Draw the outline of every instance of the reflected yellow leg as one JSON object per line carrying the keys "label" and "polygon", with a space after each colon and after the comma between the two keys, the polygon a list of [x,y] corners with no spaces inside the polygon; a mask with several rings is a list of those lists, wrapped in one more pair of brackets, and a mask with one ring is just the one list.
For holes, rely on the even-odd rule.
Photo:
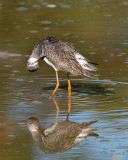
{"label": "reflected yellow leg", "polygon": [[71,107],[71,96],[69,97],[68,106],[68,115],[70,113]]}
{"label": "reflected yellow leg", "polygon": [[52,98],[53,97],[59,86],[59,81],[58,76],[58,72],[56,70],[56,78],[57,82],[56,87],[53,92],[52,94]]}
{"label": "reflected yellow leg", "polygon": [[56,118],[56,122],[58,122],[59,111],[59,107],[55,99],[53,98],[55,97],[52,97],[56,107],[57,111]]}

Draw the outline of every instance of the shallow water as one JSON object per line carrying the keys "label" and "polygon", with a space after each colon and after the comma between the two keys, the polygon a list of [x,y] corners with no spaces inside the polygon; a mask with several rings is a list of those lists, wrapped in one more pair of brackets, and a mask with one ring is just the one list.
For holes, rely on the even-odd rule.
{"label": "shallow water", "polygon": [[[102,1],[98,0],[94,1],[93,0],[61,1],[45,1],[41,0],[37,1],[17,1],[15,0],[11,1],[7,0],[5,1],[0,1],[0,62],[1,66],[0,73],[0,115],[0,159],[13,160],[22,159],[31,160],[68,159],[85,159],[89,160],[110,159],[128,159],[128,147],[127,143],[128,135],[128,128],[127,124],[128,120],[128,74],[127,70],[128,64],[128,28],[128,2],[120,0],[116,0],[110,1],[106,0]],[[62,153],[46,154],[36,146],[32,137],[27,128],[26,121],[29,117],[33,116],[38,118],[42,126],[46,128],[51,124],[48,123],[55,123],[56,119],[56,107],[51,97],[51,94],[56,84],[55,71],[44,62],[40,63],[40,68],[37,72],[31,73],[26,70],[26,62],[36,42],[46,35],[53,35],[60,39],[71,43],[85,56],[89,59],[99,64],[99,70],[93,73],[99,76],[99,80],[95,81],[81,76],[70,76],[72,86],[71,109],[69,120],[80,123],[95,120],[99,121],[91,126],[99,128],[95,132],[100,136],[96,137],[88,137],[78,145]],[[66,74],[59,71],[60,87],[55,95],[55,98],[60,108],[59,121],[65,120],[68,109],[68,95]],[[118,157],[110,157],[111,152]],[[122,158],[117,156],[124,154]]]}

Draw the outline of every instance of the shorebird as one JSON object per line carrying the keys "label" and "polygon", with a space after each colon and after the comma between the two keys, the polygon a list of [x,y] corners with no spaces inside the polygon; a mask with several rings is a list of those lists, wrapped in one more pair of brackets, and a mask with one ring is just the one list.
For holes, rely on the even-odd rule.
{"label": "shorebird", "polygon": [[97,130],[98,129],[91,127],[90,126],[90,125],[95,123],[98,121],[83,122],[82,124],[75,122],[69,121],[67,116],[67,118],[65,121],[57,122],[54,124],[53,124],[46,129],[42,128],[39,124],[39,123],[38,119],[34,117],[30,117],[27,121],[27,125],[29,130],[30,131],[37,146],[41,149],[46,153],[64,152],[64,151],[68,150],[73,147],[73,146],[78,144],[82,141],[88,136],[90,135],[93,136],[99,136],[95,133],[92,132]]}
{"label": "shorebird", "polygon": [[74,75],[83,75],[93,79],[97,79],[99,78],[95,76],[89,72],[87,71],[95,71],[99,70],[93,66],[98,64],[92,62],[87,59],[78,51],[70,44],[57,39],[53,36],[46,36],[37,43],[34,48],[31,55],[28,60],[27,63],[27,69],[32,72],[38,70],[39,66],[39,61],[42,60],[43,60],[52,67],[53,67],[56,73],[56,79],[57,81],[56,86],[52,94],[52,98],[53,97],[59,86],[58,72],[59,70],[67,72],[68,85],[68,89],[69,97],[71,96],[71,86],[69,78],[69,73],[70,73]]}

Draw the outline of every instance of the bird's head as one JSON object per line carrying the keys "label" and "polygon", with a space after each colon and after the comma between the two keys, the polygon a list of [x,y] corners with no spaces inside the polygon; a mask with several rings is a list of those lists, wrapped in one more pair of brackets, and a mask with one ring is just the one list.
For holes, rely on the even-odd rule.
{"label": "bird's head", "polygon": [[28,71],[33,72],[37,70],[38,70],[39,66],[39,59],[35,58],[29,58],[28,62],[27,63],[27,67]]}
{"label": "bird's head", "polygon": [[43,41],[40,40],[36,45],[33,50],[32,53],[27,62],[27,67],[28,71],[33,72],[37,70],[38,70],[39,66],[39,61],[44,59],[45,57],[43,47]]}
{"label": "bird's head", "polygon": [[27,124],[28,128],[30,132],[34,132],[39,130],[39,123],[38,119],[34,117],[30,117],[29,119],[28,117]]}

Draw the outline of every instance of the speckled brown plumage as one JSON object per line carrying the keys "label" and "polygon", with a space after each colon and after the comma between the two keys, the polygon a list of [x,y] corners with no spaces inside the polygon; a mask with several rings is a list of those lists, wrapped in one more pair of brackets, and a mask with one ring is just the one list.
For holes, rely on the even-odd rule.
{"label": "speckled brown plumage", "polygon": [[[94,76],[90,73],[83,69],[77,60],[76,61],[75,53],[79,53],[78,52],[73,46],[66,42],[60,41],[58,41],[54,43],[55,42],[51,42],[47,40],[46,39],[46,43],[42,46],[44,51],[45,55],[50,62],[58,69],[56,70],[60,70],[72,73],[74,75],[84,75],[93,79],[97,79],[98,78]],[[96,70],[95,66],[94,68],[93,66],[94,70]],[[92,66],[89,64],[88,64],[88,65]],[[86,60],[88,61],[87,58]]]}
{"label": "speckled brown plumage", "polygon": [[58,72],[59,70],[67,72],[68,85],[68,89],[69,97],[71,96],[71,86],[69,78],[69,73],[71,73],[74,75],[83,75],[93,79],[97,79],[99,78],[95,76],[89,72],[87,71],[96,71],[97,69],[97,68],[93,66],[97,64],[91,62],[83,56],[70,44],[66,42],[56,39],[56,37],[50,36],[46,36],[46,37],[39,41],[35,46],[31,55],[28,60],[27,65],[27,69],[32,72],[38,70],[39,66],[39,61],[42,60],[43,60],[52,67],[53,67],[56,72],[56,76],[57,82],[56,86],[52,94],[52,98],[53,97],[59,86]]}
{"label": "speckled brown plumage", "polygon": [[[60,70],[72,73],[74,75],[84,75],[90,78],[95,79],[99,79],[87,71],[86,67],[93,71],[95,71],[98,69],[92,65],[96,63],[91,63],[89,60],[84,57],[70,44],[66,42],[61,41],[56,39],[57,38],[52,36],[48,36],[38,42],[34,48],[33,52],[31,56],[31,58],[34,57],[36,58],[37,55],[37,59],[42,57],[43,56],[50,61],[57,70]],[[83,68],[79,62],[77,60],[75,55],[78,54],[83,57],[78,58],[86,61],[85,68]]]}
{"label": "speckled brown plumage", "polygon": [[[58,122],[53,125],[49,126],[47,129],[43,129],[43,128],[39,126],[39,123],[37,119],[33,117],[32,117],[28,119],[27,122],[28,127],[31,132],[36,143],[43,151],[47,153],[62,152],[71,148],[75,145],[78,144],[87,137],[87,136],[92,134],[97,136],[97,134],[95,134],[92,132],[98,129],[91,127],[90,126],[90,125],[96,123],[97,121],[84,122],[81,124],[80,124],[76,122],[72,122],[68,120],[62,121],[63,122]],[[36,126],[36,131],[32,131],[31,127],[29,126],[32,125],[32,124]],[[84,131],[83,136],[81,133]]]}

